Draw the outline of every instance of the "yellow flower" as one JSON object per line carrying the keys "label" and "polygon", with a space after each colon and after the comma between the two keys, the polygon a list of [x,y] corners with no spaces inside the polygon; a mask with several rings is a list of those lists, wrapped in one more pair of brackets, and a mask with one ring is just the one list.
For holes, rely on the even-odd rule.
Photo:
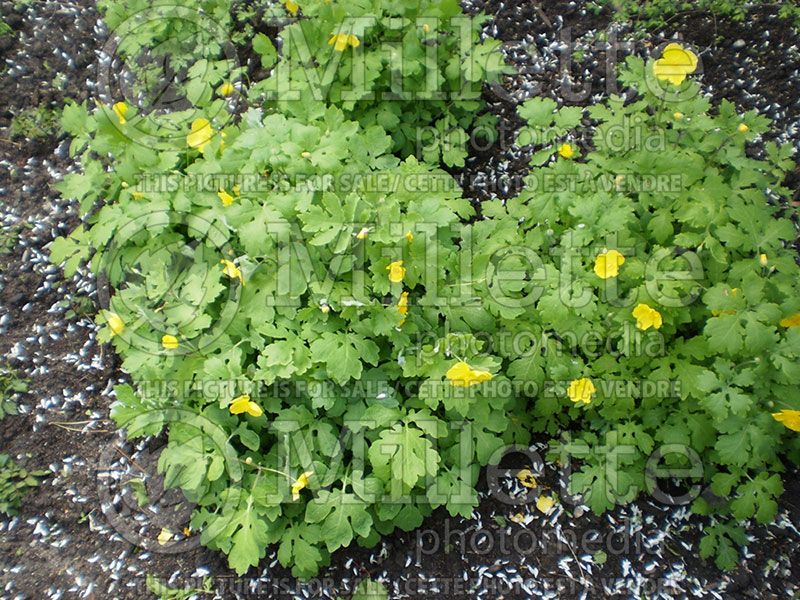
{"label": "yellow flower", "polygon": [[133,191],[131,195],[132,195],[133,199],[139,200],[143,198],[144,197],[144,193],[139,191]]}
{"label": "yellow flower", "polygon": [[426,23],[422,25],[422,29],[425,34],[426,32],[426,34],[430,32],[430,25],[427,23]]}
{"label": "yellow flower", "polygon": [[231,189],[236,197],[240,197],[241,195],[241,186],[238,184],[234,184]]}
{"label": "yellow flower", "polygon": [[759,262],[761,266],[767,266],[768,262],[768,258],[767,254],[763,253],[759,255]]}
{"label": "yellow flower", "polygon": [[523,524],[525,520],[525,516],[520,513],[516,513],[509,518],[512,522],[520,524]]}
{"label": "yellow flower", "polygon": [[535,478],[532,472],[528,469],[521,469],[516,476],[522,485],[528,488],[532,489],[537,487],[537,483]]}
{"label": "yellow flower", "polygon": [[685,79],[688,74],[692,73],[696,70],[698,62],[698,58],[691,50],[683,48],[679,43],[670,43],[665,48],[660,59],[656,60],[653,66],[653,70],[656,77],[660,80],[668,81],[674,85],[680,85]]}
{"label": "yellow flower", "polygon": [[777,421],[781,423],[786,427],[796,432],[800,432],[800,410],[781,410],[780,412],[772,413],[772,417]]}
{"label": "yellow flower", "polygon": [[189,147],[195,148],[202,152],[213,136],[213,131],[209,121],[204,118],[198,118],[193,121],[191,125],[191,131],[187,136],[187,143]]}
{"label": "yellow flower", "polygon": [[231,261],[223,259],[219,262],[224,265],[223,270],[224,274],[233,279],[239,279],[239,280],[243,286],[244,284],[243,276],[240,269]]}
{"label": "yellow flower", "polygon": [[314,474],[313,471],[307,471],[303,473],[292,483],[291,488],[292,497],[293,501],[299,500],[300,496],[300,491],[307,487],[309,483],[309,478]]}
{"label": "yellow flower", "polygon": [[468,387],[490,380],[494,377],[490,372],[473,368],[467,363],[463,361],[459,361],[448,370],[446,374],[447,379],[455,386],[462,387]]}
{"label": "yellow flower", "polygon": [[567,394],[570,400],[575,403],[581,402],[586,405],[590,404],[593,396],[597,390],[589,378],[580,378],[582,379],[573,380],[568,387]]}
{"label": "yellow flower", "polygon": [[162,337],[162,345],[164,349],[169,350],[174,350],[179,347],[179,343],[178,339],[174,336],[168,334],[163,336]]}
{"label": "yellow flower", "polygon": [[159,545],[165,545],[173,538],[173,534],[170,530],[166,528],[162,528],[162,529],[157,538]]}
{"label": "yellow flower", "polygon": [[552,510],[555,505],[555,502],[552,497],[548,496],[540,495],[537,499],[536,504],[536,508],[544,514],[548,514]]}
{"label": "yellow flower", "polygon": [[632,314],[637,320],[636,326],[641,330],[646,330],[652,327],[658,330],[662,325],[662,317],[660,313],[646,304],[641,303],[636,306],[632,312]]}
{"label": "yellow flower", "polygon": [[328,314],[330,311],[330,306],[327,304],[321,304],[320,307],[320,311],[324,314]]}
{"label": "yellow flower", "polygon": [[233,95],[236,90],[232,83],[226,80],[218,89],[219,94],[225,97],[229,97],[229,96]]}
{"label": "yellow flower", "polygon": [[192,531],[191,527],[184,527],[182,531],[182,532],[185,537],[189,537],[192,535]]}
{"label": "yellow flower", "polygon": [[406,232],[404,236],[407,241],[407,242],[411,243],[413,241],[414,237],[413,233],[410,230]]}
{"label": "yellow flower", "polygon": [[558,153],[562,158],[569,159],[574,156],[574,150],[572,146],[568,143],[563,143],[565,144],[560,145],[558,149]]}
{"label": "yellow flower", "polygon": [[799,327],[800,325],[800,313],[796,313],[792,315],[783,319],[779,322],[781,326],[786,328]]}
{"label": "yellow flower", "polygon": [[224,189],[220,189],[217,194],[225,207],[230,206],[234,201],[234,197],[227,193]]}
{"label": "yellow flower", "polygon": [[399,314],[404,316],[408,314],[408,300],[409,292],[402,292],[398,301],[397,306],[397,310]]}
{"label": "yellow flower", "polygon": [[119,315],[110,311],[107,315],[106,322],[110,329],[112,333],[112,337],[115,335],[120,335],[125,329],[125,324]]}
{"label": "yellow flower", "polygon": [[335,51],[344,52],[348,46],[355,48],[360,45],[360,41],[357,36],[352,34],[340,33],[331,34],[329,41],[329,45],[334,45]]}
{"label": "yellow flower", "polygon": [[299,5],[295,2],[291,0],[287,0],[284,4],[286,9],[292,16],[296,16],[299,10]]}
{"label": "yellow flower", "polygon": [[114,112],[118,119],[120,124],[123,125],[126,123],[126,116],[129,108],[125,102],[116,102],[112,107],[113,112]]}
{"label": "yellow flower", "polygon": [[625,260],[624,256],[616,250],[611,249],[601,253],[595,258],[594,271],[598,277],[605,279],[618,276],[619,272],[619,267],[624,264]]}
{"label": "yellow flower", "polygon": [[386,268],[389,272],[389,280],[394,283],[401,283],[405,276],[406,270],[403,266],[403,260],[391,262]]}
{"label": "yellow flower", "polygon": [[748,132],[749,131],[749,127],[746,124],[742,123],[740,123],[737,129],[738,129],[739,133],[743,134]]}
{"label": "yellow flower", "polygon": [[249,395],[245,394],[232,400],[229,409],[230,413],[235,415],[239,414],[246,413],[254,417],[258,417],[262,415],[263,411],[257,403],[252,401]]}
{"label": "yellow flower", "polygon": [[356,234],[356,238],[360,240],[366,239],[369,233],[369,229],[365,227],[364,227]]}
{"label": "yellow flower", "polygon": [[679,112],[675,111],[677,112],[674,112],[673,117],[676,121],[679,121],[683,120],[684,116],[683,113]]}

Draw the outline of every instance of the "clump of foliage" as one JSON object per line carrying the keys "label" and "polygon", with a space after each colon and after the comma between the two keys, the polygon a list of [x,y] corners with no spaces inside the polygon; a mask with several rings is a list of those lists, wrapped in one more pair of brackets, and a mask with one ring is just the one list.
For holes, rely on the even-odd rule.
{"label": "clump of foliage", "polygon": [[37,487],[40,483],[38,478],[48,475],[48,471],[36,471],[30,472],[20,467],[8,454],[0,454],[0,513],[12,516],[16,515],[27,492],[33,487]]}
{"label": "clump of foliage", "polygon": [[13,35],[13,30],[4,20],[0,18],[0,37],[9,36]]}
{"label": "clump of foliage", "polygon": [[[460,224],[475,213],[448,175],[410,157],[401,163],[389,152],[393,142],[378,125],[363,130],[334,107],[302,121],[281,115],[249,116],[239,125],[214,133],[200,151],[163,150],[149,155],[123,136],[105,137],[114,115],[73,106],[68,119],[89,144],[81,159],[87,173],[68,176],[60,189],[82,200],[112,193],[115,199],[90,216],[91,227],[53,245],[53,260],[69,260],[69,270],[90,255],[94,269],[106,273],[116,291],[104,320],[110,325],[100,339],[112,340],[141,393],[151,381],[173,381],[173,393],[147,397],[121,385],[112,415],[132,436],[156,434],[169,424],[169,443],[159,459],[167,485],[179,486],[200,507],[192,523],[206,545],[223,550],[240,573],[257,564],[269,543],[279,543],[279,559],[299,576],[313,575],[335,549],[357,542],[370,545],[397,527],[411,531],[436,507],[445,505],[452,514],[472,514],[478,470],[502,444],[529,441],[524,406],[513,395],[487,396],[492,390],[454,388],[444,375],[457,361],[452,348],[468,347],[459,358],[469,360],[481,347],[464,324],[489,317],[483,310],[469,306],[471,299],[447,290],[460,276]],[[173,407],[190,410],[224,433],[222,446],[169,417]],[[175,179],[171,188],[148,192],[145,175],[154,163],[167,166]],[[95,169],[91,151],[99,147],[119,159],[109,175]],[[221,173],[238,175],[191,193],[184,191]],[[500,361],[485,355],[470,363],[493,372]],[[461,325],[459,334],[447,334],[446,321]],[[423,350],[421,336],[432,336]]]}
{"label": "clump of foliage", "polygon": [[[534,146],[528,188],[516,198],[483,203],[481,219],[439,165],[459,162],[442,148],[415,159],[402,124],[454,118],[442,132],[479,105],[393,102],[382,96],[345,98],[346,80],[363,58],[369,74],[355,90],[392,91],[392,65],[373,53],[400,30],[413,76],[419,50],[450,41],[424,19],[458,14],[455,3],[419,4],[420,9],[310,2],[285,6],[309,17],[287,27],[302,31],[311,53],[300,62],[339,61],[321,82],[300,82],[300,99],[274,98],[233,124],[212,93],[196,94],[190,110],[161,115],[71,104],[62,118],[85,171],[67,175],[58,189],[79,202],[84,224],[52,245],[52,257],[70,276],[83,262],[107,278],[115,293],[100,316],[100,340],[113,343],[133,384],[118,386],[111,417],[133,437],[166,433],[169,440],[158,461],[167,486],[179,487],[198,506],[191,523],[205,545],[223,551],[239,574],[258,564],[269,544],[277,544],[279,561],[299,576],[312,576],[340,548],[356,543],[368,546],[395,529],[412,530],[437,507],[468,517],[477,503],[475,488],[480,466],[497,463],[508,446],[529,443],[532,432],[571,432],[551,447],[562,466],[576,465],[569,489],[599,513],[654,489],[653,467],[688,470],[705,494],[691,497],[693,511],[729,518],[708,528],[700,552],[730,567],[743,536],[737,521],[773,519],[785,461],[800,456],[799,440],[778,421],[800,428],[800,272],[787,245],[796,231],[779,207],[791,150],[767,143],[762,161],[747,157],[744,143],[767,130],[767,120],[751,112],[740,117],[727,102],[714,115],[696,84],[683,81],[696,64],[676,59],[677,48],[660,60],[660,71],[671,87],[655,79],[652,64],[631,58],[620,77],[640,95],[630,103],[616,97],[587,111],[597,126],[587,155],[568,140],[584,115],[545,99],[531,99],[519,109],[527,124],[518,142]],[[252,99],[295,81],[294,55],[278,56],[262,36],[254,42],[274,75],[249,91]],[[464,64],[449,61],[438,64],[444,82],[464,76]],[[466,73],[466,81],[487,81],[501,68]],[[346,19],[371,12],[387,17],[376,24]],[[493,54],[497,45],[488,42],[478,54]],[[197,77],[205,90],[215,74]]]}
{"label": "clump of foliage", "polygon": [[498,82],[503,74],[510,70],[499,51],[500,41],[490,38],[480,40],[480,29],[486,17],[466,17],[456,1],[423,0],[411,3],[377,0],[347,4],[314,0],[299,2],[302,18],[281,30],[283,45],[279,61],[272,43],[262,34],[254,39],[254,49],[262,55],[264,64],[275,66],[270,77],[252,86],[250,100],[265,97],[269,105],[275,102],[281,111],[301,117],[306,113],[304,98],[312,98],[341,108],[348,117],[367,127],[378,124],[393,136],[395,152],[404,157],[413,154],[435,164],[442,162],[449,166],[463,166],[470,128],[478,128],[478,135],[492,136],[494,120],[491,114],[480,114],[484,106],[480,96],[484,85]]}
{"label": "clump of foliage", "polygon": [[58,133],[60,129],[59,123],[61,114],[59,110],[42,106],[24,108],[12,118],[9,129],[9,134],[12,139],[19,139],[42,140],[52,137]]}
{"label": "clump of foliage", "polygon": [[0,420],[9,415],[16,415],[18,409],[15,399],[18,394],[26,392],[28,388],[28,381],[19,377],[16,371],[7,367],[0,367]]}
{"label": "clump of foliage", "polygon": [[226,96],[218,93],[219,86],[241,75],[231,40],[231,0],[192,0],[176,4],[170,0],[135,0],[131,2],[119,2],[115,0],[99,0],[98,7],[109,30],[111,40],[105,49],[111,54],[106,77],[107,93],[121,87],[125,92],[125,98],[117,98],[136,107],[138,111],[162,116],[159,127],[177,130],[194,118],[191,107],[205,106],[210,114],[225,115]]}
{"label": "clump of foliage", "polygon": [[[666,28],[673,18],[683,13],[692,13],[705,12],[714,14],[717,18],[728,18],[734,21],[744,21],[750,9],[761,4],[774,6],[774,2],[747,2],[743,0],[696,0],[690,1],[660,0],[648,0],[641,2],[634,0],[592,0],[598,10],[607,7],[613,11],[614,20],[620,22],[634,22],[638,28],[653,30]],[[779,17],[793,22],[795,27],[800,26],[800,8],[794,0],[785,0],[779,4]]]}
{"label": "clump of foliage", "polygon": [[[699,483],[691,505],[694,512],[732,517],[734,523],[709,529],[700,551],[705,556],[716,552],[718,565],[731,568],[738,556],[728,538],[743,540],[736,525],[750,518],[769,523],[775,516],[786,463],[800,458],[800,437],[771,415],[800,410],[800,272],[791,243],[798,235],[784,202],[791,195],[781,182],[793,164],[791,147],[766,143],[764,160],[747,157],[745,145],[767,131],[768,120],[752,111],[739,116],[730,102],[723,102],[716,116],[695,82],[664,88],[641,59],[629,58],[620,78],[640,95],[632,102],[617,96],[587,110],[596,123],[589,153],[539,166],[554,152],[553,141],[565,138],[580,120],[582,109],[556,107],[549,99],[530,99],[518,111],[530,126],[521,133],[523,143],[537,143],[526,191],[505,205],[498,201],[484,203],[486,237],[505,224],[522,223],[510,239],[534,253],[542,264],[525,272],[523,292],[538,291],[529,304],[507,315],[502,328],[544,332],[545,346],[508,374],[540,381],[590,379],[595,388],[588,403],[565,409],[558,394],[533,398],[534,428],[552,433],[567,429],[574,433],[552,446],[562,463],[574,459],[581,465],[571,478],[571,487],[598,513],[653,490],[647,467],[656,448],[668,448],[658,465],[694,470],[690,483]],[[565,344],[566,352],[559,352],[555,340],[582,340],[587,334],[613,344]],[[624,255],[617,274],[604,273],[610,250]],[[613,384],[620,382],[666,382],[647,391]]]}

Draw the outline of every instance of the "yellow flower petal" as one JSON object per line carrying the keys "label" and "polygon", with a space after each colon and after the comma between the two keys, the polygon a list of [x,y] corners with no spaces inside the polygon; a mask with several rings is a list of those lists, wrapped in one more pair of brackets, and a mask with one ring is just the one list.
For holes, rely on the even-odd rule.
{"label": "yellow flower petal", "polygon": [[219,262],[223,265],[223,273],[232,279],[238,279],[243,286],[244,284],[243,276],[240,269],[231,261],[223,259]]}
{"label": "yellow flower petal", "polygon": [[403,266],[403,261],[402,260],[398,261],[395,261],[389,264],[386,268],[389,272],[389,280],[394,283],[401,283],[405,276],[406,270]]}
{"label": "yellow flower petal", "polygon": [[558,149],[558,153],[562,158],[569,159],[574,156],[574,150],[572,146],[568,143],[563,143],[565,144],[560,145]]}
{"label": "yellow flower petal", "polygon": [[116,335],[120,335],[125,329],[125,324],[121,318],[118,314],[111,312],[107,312],[106,322],[112,332],[112,336]]}
{"label": "yellow flower petal", "polygon": [[162,528],[162,529],[157,538],[159,545],[165,545],[173,538],[173,534],[170,530],[166,528]]}
{"label": "yellow flower petal", "polygon": [[229,194],[224,190],[220,189],[217,194],[221,201],[224,206],[230,206],[234,201],[234,197]]}
{"label": "yellow flower petal", "polygon": [[229,407],[229,412],[232,414],[239,414],[246,413],[254,417],[262,416],[263,411],[259,405],[251,400],[249,395],[245,394],[233,399]]}
{"label": "yellow flower petal", "polygon": [[236,90],[232,83],[228,81],[224,81],[220,86],[217,91],[221,96],[228,97],[234,94]]}
{"label": "yellow flower petal", "polygon": [[743,134],[748,132],[749,128],[746,124],[742,123],[738,125],[738,132]]}
{"label": "yellow flower petal", "polygon": [[360,46],[360,41],[356,35],[350,34],[347,39],[348,43],[351,47],[356,48]]}
{"label": "yellow flower petal", "polygon": [[397,309],[398,313],[404,316],[408,314],[408,300],[409,292],[402,292],[398,301],[397,305]]}
{"label": "yellow flower petal", "polygon": [[348,34],[342,33],[335,33],[337,34],[332,34],[329,40],[329,45],[334,45],[334,49],[339,52],[344,52],[348,46],[349,39],[348,38]]}
{"label": "yellow flower petal", "polygon": [[625,261],[625,257],[616,250],[612,249],[601,253],[595,259],[594,271],[598,277],[605,279],[618,276],[619,272],[619,268]]}
{"label": "yellow flower petal", "polygon": [[523,524],[525,520],[525,516],[520,513],[516,513],[509,518],[512,522],[520,524]]}
{"label": "yellow flower petal", "polygon": [[799,327],[800,325],[800,313],[796,313],[792,315],[781,320],[780,323],[781,326],[786,328]]}
{"label": "yellow flower petal", "polygon": [[309,482],[309,478],[314,474],[313,471],[306,471],[299,476],[291,486],[292,499],[295,501],[299,500],[300,496],[300,491],[304,489],[308,486]]}
{"label": "yellow flower petal", "polygon": [[680,85],[685,79],[688,74],[692,73],[696,70],[698,63],[698,58],[691,50],[683,48],[680,44],[674,43],[670,43],[665,48],[660,59],[656,60],[653,65],[653,72],[658,79],[668,81],[674,85]]}
{"label": "yellow flower petal", "polygon": [[781,423],[786,427],[796,432],[800,432],[800,410],[782,410],[771,415],[777,421]]}
{"label": "yellow flower petal", "polygon": [[118,119],[120,124],[123,125],[126,123],[126,116],[129,109],[128,105],[124,102],[116,102],[112,107],[113,112],[114,112]]}
{"label": "yellow flower petal", "polygon": [[483,370],[475,369],[467,363],[463,361],[459,361],[448,370],[445,377],[455,386],[460,387],[467,387],[491,380],[493,376],[490,372]]}
{"label": "yellow flower petal", "polygon": [[590,404],[592,400],[592,396],[596,393],[596,389],[592,381],[588,378],[581,378],[570,382],[567,390],[567,394],[570,400],[575,403],[582,403],[586,405]]}
{"label": "yellow flower petal", "polygon": [[291,0],[287,0],[284,4],[286,9],[292,16],[296,16],[299,10],[299,5],[295,2]]}
{"label": "yellow flower petal", "polygon": [[214,133],[209,121],[204,118],[198,118],[193,121],[191,127],[191,131],[187,136],[187,143],[189,147],[195,148],[202,152],[213,136]]}
{"label": "yellow flower petal", "polygon": [[166,335],[162,336],[162,345],[164,349],[169,350],[176,350],[179,346],[179,341],[174,335]]}
{"label": "yellow flower petal", "polygon": [[767,254],[761,253],[759,256],[759,262],[761,266],[767,266],[768,262],[768,258]]}
{"label": "yellow flower petal", "polygon": [[537,483],[535,478],[532,472],[528,469],[522,469],[518,471],[516,476],[517,478],[523,486],[533,489],[537,487]]}
{"label": "yellow flower petal", "polygon": [[548,496],[540,495],[537,499],[536,504],[536,508],[544,514],[548,514],[552,510],[556,503],[552,497]]}
{"label": "yellow flower petal", "polygon": [[410,243],[413,241],[414,237],[413,233],[410,230],[405,233],[405,239]]}
{"label": "yellow flower petal", "polygon": [[356,234],[356,238],[360,240],[362,240],[367,238],[369,233],[369,229],[365,227],[364,227]]}
{"label": "yellow flower petal", "polygon": [[658,330],[662,325],[662,317],[660,312],[643,303],[641,303],[636,306],[632,312],[632,314],[637,320],[636,326],[641,330],[646,330],[652,327]]}

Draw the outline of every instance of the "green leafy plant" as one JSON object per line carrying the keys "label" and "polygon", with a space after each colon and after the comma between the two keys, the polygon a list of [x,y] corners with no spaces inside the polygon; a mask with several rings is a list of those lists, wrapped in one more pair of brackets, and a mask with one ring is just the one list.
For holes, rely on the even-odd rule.
{"label": "green leafy plant", "polygon": [[13,29],[2,19],[0,19],[0,37],[9,36],[13,35]]}
{"label": "green leafy plant", "polygon": [[[364,129],[333,107],[303,121],[277,114],[248,117],[239,125],[215,132],[201,150],[147,152],[117,134],[112,114],[72,106],[66,118],[88,146],[82,158],[86,173],[68,176],[60,186],[63,193],[76,196],[90,215],[90,226],[52,244],[52,259],[73,269],[86,258],[117,290],[101,320],[109,324],[99,339],[112,341],[139,390],[120,385],[112,416],[131,436],[156,434],[169,422],[169,442],[158,462],[168,485],[179,487],[200,506],[192,522],[203,543],[228,553],[231,566],[240,573],[257,564],[269,543],[277,543],[279,560],[301,576],[313,575],[335,550],[355,542],[369,545],[396,527],[412,530],[437,506],[446,506],[451,514],[469,515],[478,502],[474,487],[479,470],[503,444],[529,441],[523,407],[511,394],[486,396],[491,390],[457,388],[444,376],[458,359],[470,360],[481,348],[465,324],[484,317],[458,290],[460,224],[475,213],[446,174],[411,158],[401,163],[389,153],[393,141],[377,125]],[[222,446],[168,417],[173,406],[196,413],[224,432]],[[174,180],[168,189],[149,190],[145,175],[154,163],[166,166]],[[154,381],[172,381],[174,394],[147,397],[147,385]],[[115,157],[115,169],[107,175],[92,159],[101,149]],[[499,361],[485,355],[472,361],[474,367],[493,372]],[[96,212],[90,208],[98,196],[114,199]],[[199,181],[214,181],[206,190],[189,192]],[[448,333],[445,321],[461,324],[459,333]],[[422,347],[420,336],[434,336]],[[232,472],[231,456],[241,464]]]}
{"label": "green leafy plant", "polygon": [[[546,333],[543,356],[535,352],[520,374],[550,381],[588,379],[594,384],[590,401],[565,411],[558,394],[533,399],[534,427],[553,433],[567,428],[571,433],[552,446],[562,465],[577,461],[579,468],[571,475],[571,487],[598,513],[652,490],[659,476],[652,475],[654,448],[661,447],[657,466],[690,471],[689,484],[700,484],[691,498],[693,511],[767,523],[775,517],[786,461],[798,461],[800,438],[769,414],[800,409],[800,329],[796,327],[800,278],[792,243],[798,233],[781,202],[791,195],[781,182],[792,165],[790,147],[766,143],[763,160],[749,157],[744,146],[768,130],[768,120],[754,112],[739,114],[725,101],[714,116],[695,82],[666,87],[654,78],[650,63],[630,57],[620,79],[640,94],[631,102],[617,96],[587,110],[596,125],[586,156],[557,156],[581,116],[579,109],[560,109],[549,99],[528,100],[519,111],[530,127],[521,131],[521,141],[534,147],[528,190],[506,204],[497,201],[482,205],[492,229],[507,221],[522,223],[516,240],[543,261],[528,277],[543,289],[538,299],[504,326]],[[736,527],[721,524],[708,529],[701,548],[704,557],[715,553],[718,566],[731,568],[742,534]],[[603,270],[609,249],[625,254],[617,275],[597,276]],[[606,382],[663,382],[663,386],[633,388],[602,385]],[[636,315],[655,315],[659,315],[643,332]],[[610,344],[580,344],[586,333]],[[717,501],[712,504],[698,492],[707,486]],[[568,267],[575,275],[565,280],[563,274]],[[517,377],[512,363],[508,376]]]}
{"label": "green leafy plant", "polygon": [[59,131],[59,127],[60,111],[42,106],[26,108],[22,110],[12,118],[9,129],[10,137],[13,139],[21,138],[25,139],[38,140],[46,139],[56,135]]}
{"label": "green leafy plant", "polygon": [[17,414],[17,405],[15,399],[18,394],[28,391],[28,381],[19,377],[16,371],[8,367],[0,367],[0,420],[9,415],[13,415]]}
{"label": "green leafy plant", "polygon": [[336,105],[350,118],[368,127],[378,124],[393,136],[395,152],[403,157],[413,154],[431,163],[463,167],[469,133],[473,127],[486,138],[494,135],[494,119],[489,113],[479,114],[484,106],[481,96],[482,85],[498,82],[503,74],[510,70],[499,51],[500,42],[491,38],[480,40],[479,31],[486,17],[466,17],[456,1],[389,2],[381,0],[345,4],[313,0],[298,3],[304,17],[282,29],[283,48],[279,61],[271,42],[262,33],[253,40],[254,49],[261,55],[265,66],[274,66],[272,76],[251,86],[250,101],[266,98],[268,107],[276,104],[282,112],[303,118],[313,101]]}
{"label": "green leafy plant", "polygon": [[[351,6],[308,2],[299,7],[308,18],[291,25],[308,43],[305,61],[322,65],[331,55],[342,60],[326,77],[322,99],[308,81],[297,100],[278,97],[232,121],[212,93],[196,94],[191,108],[160,114],[69,104],[61,120],[84,167],[58,184],[62,195],[78,200],[84,221],[72,234],[53,241],[51,258],[71,274],[83,263],[108,280],[113,292],[98,339],[113,344],[133,385],[118,386],[111,417],[133,437],[167,434],[158,465],[167,486],[179,488],[198,507],[191,521],[203,544],[226,553],[231,567],[244,574],[275,543],[279,561],[299,577],[313,576],[337,549],[356,543],[369,546],[397,528],[413,530],[437,507],[468,517],[477,503],[475,487],[480,467],[497,462],[509,445],[528,445],[533,430],[561,436],[551,448],[563,468],[574,467],[569,490],[598,513],[651,492],[682,469],[705,495],[691,495],[695,513],[716,515],[699,550],[728,568],[742,537],[737,521],[773,519],[786,461],[800,457],[800,441],[769,413],[800,410],[800,299],[797,263],[788,244],[797,234],[781,203],[791,150],[766,143],[762,160],[747,156],[744,145],[768,129],[767,119],[723,103],[715,113],[693,82],[666,89],[643,60],[629,59],[620,79],[640,95],[631,101],[616,96],[587,110],[596,125],[586,156],[572,139],[584,110],[534,98],[521,106],[520,144],[533,146],[527,189],[516,198],[483,203],[480,218],[438,163],[458,164],[441,146],[421,161],[410,155],[410,137],[399,123],[427,123],[417,107],[380,97],[345,99],[346,79],[362,53],[371,77],[355,90],[391,91],[392,64],[371,53],[399,30],[407,54],[451,39],[410,20],[458,15],[456,4]],[[274,75],[251,87],[251,99],[296,82],[295,55],[277,56],[268,39],[257,36],[253,43]],[[480,106],[431,103],[435,121]],[[443,80],[462,78],[464,65],[447,60]],[[490,81],[499,68],[466,73],[466,81]],[[359,29],[355,20],[371,12],[387,18]],[[197,73],[198,85],[207,90],[219,73]],[[481,46],[484,58],[497,50],[493,41]]]}
{"label": "green leafy plant", "polygon": [[122,73],[127,74],[128,98],[116,98],[111,101],[127,101],[138,106],[142,112],[168,115],[162,124],[169,121],[171,114],[192,106],[207,106],[217,96],[213,114],[223,115],[226,94],[219,94],[218,88],[241,74],[231,41],[231,0],[189,0],[176,3],[171,0],[135,0],[131,2],[120,2],[116,0],[99,0],[98,7],[114,41],[107,48],[113,52],[103,78],[107,87]]}
{"label": "green leafy plant", "polygon": [[0,454],[0,512],[12,516],[17,514],[26,493],[33,487],[37,487],[40,483],[38,478],[49,475],[49,471],[34,471],[30,472],[22,468],[7,454]]}
{"label": "green leafy plant", "polygon": [[[750,3],[743,0],[695,0],[691,2],[670,0],[648,0],[644,2],[637,2],[633,0],[593,0],[592,4],[600,9],[607,7],[612,10],[614,21],[625,22],[633,21],[637,26],[647,30],[663,29],[669,25],[672,19],[682,13],[691,13],[706,12],[714,14],[718,18],[727,18],[737,21],[744,21],[749,9],[760,4],[769,5],[775,5],[771,2],[760,2]],[[794,0],[787,0],[779,4],[779,14],[782,18],[793,21],[795,28],[800,24],[800,9]]]}

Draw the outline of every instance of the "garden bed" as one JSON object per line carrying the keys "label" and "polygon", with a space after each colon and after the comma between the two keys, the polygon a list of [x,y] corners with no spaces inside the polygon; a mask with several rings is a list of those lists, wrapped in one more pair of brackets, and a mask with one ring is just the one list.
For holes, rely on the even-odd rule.
{"label": "garden bed", "polygon": [[[69,233],[79,222],[78,209],[50,186],[78,168],[68,153],[69,139],[48,126],[45,111],[62,108],[65,99],[95,99],[104,31],[92,2],[2,2],[2,14],[14,33],[0,39],[4,70],[0,72],[0,181],[4,253],[0,258],[0,346],[5,362],[30,384],[19,399],[20,414],[0,421],[1,449],[27,468],[51,471],[25,498],[18,517],[4,517],[0,526],[0,596],[11,598],[148,598],[146,579],[150,575],[175,588],[201,587],[206,577],[220,596],[278,598],[347,597],[363,577],[384,581],[392,598],[601,598],[605,597],[790,598],[800,590],[800,482],[796,471],[783,475],[785,489],[773,524],[746,523],[748,541],[733,570],[725,571],[697,558],[701,530],[710,522],[683,507],[671,508],[644,499],[597,517],[584,507],[560,507],[545,516],[533,506],[517,508],[498,501],[480,478],[481,501],[471,518],[452,517],[441,507],[415,531],[386,535],[372,551],[351,546],[337,551],[316,579],[303,583],[278,564],[274,548],[246,577],[235,574],[220,553],[199,546],[198,533],[186,531],[176,551],[167,553],[154,541],[164,527],[178,532],[189,519],[185,513],[139,511],[128,481],[146,476],[156,481],[156,462],[166,437],[126,442],[109,416],[113,386],[128,380],[112,347],[98,342],[94,315],[101,302],[96,277],[85,272],[69,279],[49,259],[48,243]],[[629,40],[630,53],[646,57],[660,42],[677,37],[699,49],[704,69],[700,81],[715,103],[727,98],[741,111],[755,109],[774,120],[772,137],[800,149],[800,84],[797,31],[771,7],[754,8],[743,23],[692,12],[677,16],[666,31],[645,35],[626,24],[612,25],[610,11],[588,12],[582,2],[474,2],[464,5],[468,11],[484,10],[492,16],[484,30],[507,43],[506,57],[520,72],[484,90],[483,98],[499,120],[500,141],[486,150],[472,152],[463,168],[450,168],[478,209],[482,200],[514,197],[528,171],[530,154],[509,144],[523,124],[515,110],[533,95],[553,98],[566,105],[587,106],[607,97],[606,39]],[[564,99],[561,42],[571,36],[569,77],[576,86],[591,81],[592,94]],[[548,464],[539,484],[557,489],[555,465]],[[798,163],[786,183],[800,201]],[[587,551],[585,534],[611,546]],[[511,475],[503,483],[518,494],[526,490]],[[539,433],[533,446],[544,454],[547,437]],[[161,498],[165,507],[181,500],[171,492]],[[157,485],[146,489],[153,500],[160,492]],[[13,122],[23,131],[11,139]],[[32,124],[18,120],[26,110]]]}

